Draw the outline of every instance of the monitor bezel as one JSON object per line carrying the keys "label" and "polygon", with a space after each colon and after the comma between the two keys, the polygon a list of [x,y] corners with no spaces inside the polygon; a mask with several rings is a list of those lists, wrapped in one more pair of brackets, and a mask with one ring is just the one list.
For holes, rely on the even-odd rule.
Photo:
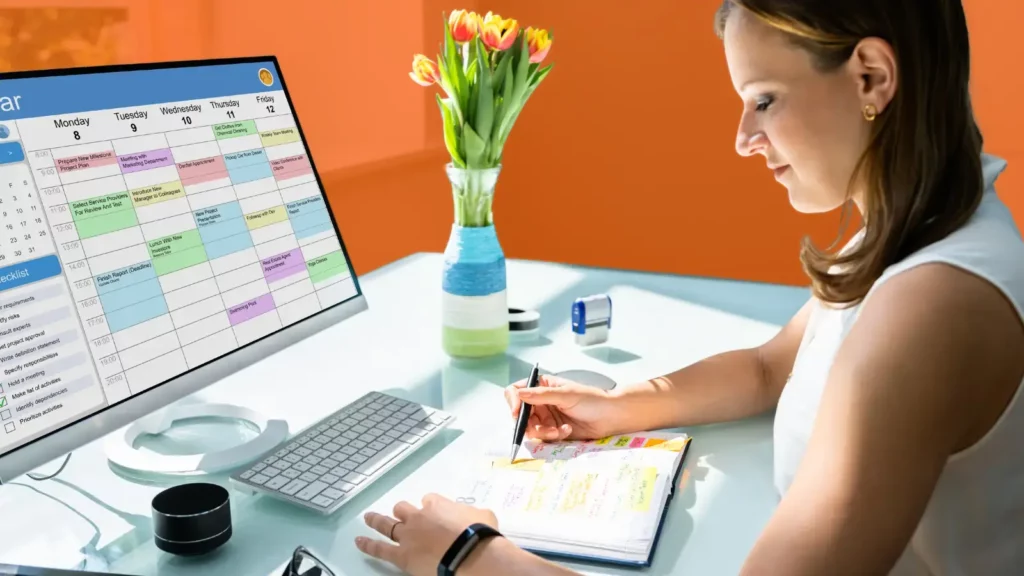
{"label": "monitor bezel", "polygon": [[344,257],[349,266],[356,295],[295,323],[191,369],[176,377],[64,425],[0,455],[0,483],[4,483],[126,426],[145,415],[155,412],[271,355],[367,309],[368,305],[327,195],[277,58],[273,55],[247,57],[110,65],[12,72],[0,74],[0,80],[95,74],[176,68],[261,63],[273,64],[318,186],[324,195],[327,209]]}

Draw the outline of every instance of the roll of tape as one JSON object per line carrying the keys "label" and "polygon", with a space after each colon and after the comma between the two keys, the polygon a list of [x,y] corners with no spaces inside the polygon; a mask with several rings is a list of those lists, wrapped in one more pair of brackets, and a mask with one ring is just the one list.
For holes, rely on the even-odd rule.
{"label": "roll of tape", "polygon": [[526,332],[539,329],[540,313],[534,310],[526,310],[515,308],[509,308],[509,328],[510,332]]}

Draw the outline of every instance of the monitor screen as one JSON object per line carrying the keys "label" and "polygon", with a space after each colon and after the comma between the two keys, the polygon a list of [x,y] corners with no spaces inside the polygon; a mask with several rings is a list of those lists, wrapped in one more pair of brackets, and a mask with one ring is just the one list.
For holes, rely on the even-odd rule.
{"label": "monitor screen", "polygon": [[71,70],[0,75],[0,429],[0,456],[133,397],[359,295],[360,290],[278,68],[273,58]]}

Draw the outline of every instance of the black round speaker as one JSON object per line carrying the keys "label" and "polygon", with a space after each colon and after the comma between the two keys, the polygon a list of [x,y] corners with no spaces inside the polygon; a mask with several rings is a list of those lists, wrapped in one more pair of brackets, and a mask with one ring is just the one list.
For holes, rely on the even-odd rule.
{"label": "black round speaker", "polygon": [[232,533],[229,492],[221,486],[208,483],[189,483],[170,488],[158,494],[152,501],[154,537],[156,546],[165,552],[187,556],[209,553],[228,541]]}

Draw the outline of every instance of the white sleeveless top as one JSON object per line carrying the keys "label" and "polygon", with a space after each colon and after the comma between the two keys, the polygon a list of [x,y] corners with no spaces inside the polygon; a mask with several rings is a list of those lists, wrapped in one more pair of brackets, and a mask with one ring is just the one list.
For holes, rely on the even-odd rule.
{"label": "white sleeveless top", "polygon": [[[1024,397],[1022,384],[995,425],[978,443],[950,457],[918,527],[890,576],[980,576],[1024,575]],[[963,227],[944,239],[926,247],[888,268],[872,288],[871,292],[897,274],[924,263],[941,262],[959,267],[982,277],[1001,290],[1024,320],[1024,244],[1007,208],[996,195],[993,184],[1006,165],[1004,160],[983,154],[985,195],[975,214]],[[787,492],[806,449],[818,407],[835,354],[854,323],[860,306],[838,311],[820,306],[813,308],[790,378],[779,399],[774,424],[774,479],[779,494]]]}

